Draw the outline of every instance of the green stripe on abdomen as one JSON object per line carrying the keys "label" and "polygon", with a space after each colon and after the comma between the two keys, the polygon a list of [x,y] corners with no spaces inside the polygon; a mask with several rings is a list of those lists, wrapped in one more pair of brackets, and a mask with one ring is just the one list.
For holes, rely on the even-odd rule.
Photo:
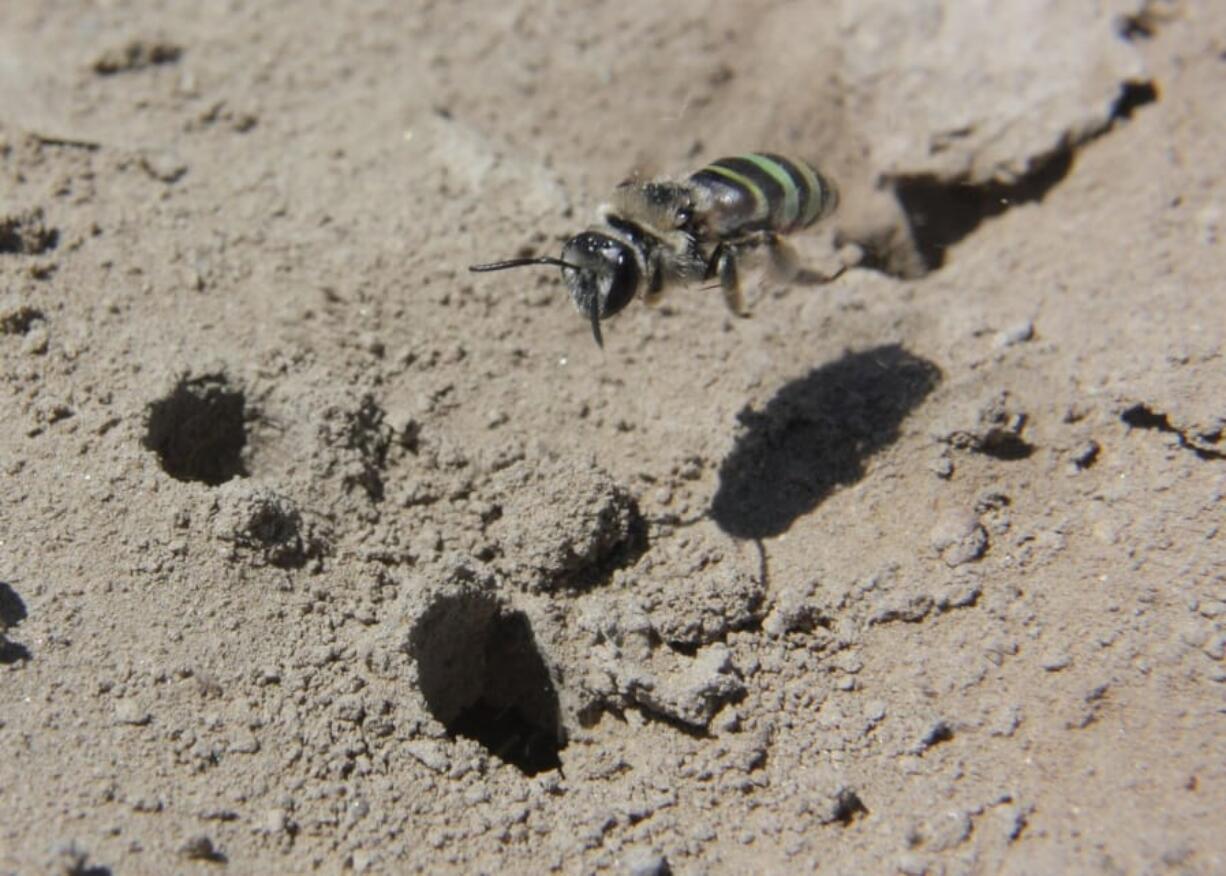
{"label": "green stripe on abdomen", "polygon": [[[728,227],[745,231],[770,230],[784,234],[806,227],[833,212],[838,200],[834,186],[806,162],[770,153],[748,153],[743,155],[719,159],[692,176],[691,181],[700,185],[712,185],[736,192],[739,205],[735,212],[740,214]],[[731,201],[726,201],[721,211],[726,219],[732,217]]]}
{"label": "green stripe on abdomen", "polygon": [[766,223],[770,216],[770,197],[756,179],[752,167],[735,166],[736,159],[722,159],[711,164],[695,175],[713,174],[731,183],[740,189],[743,195],[753,201],[753,207],[744,217],[743,222]]}
{"label": "green stripe on abdomen", "polygon": [[800,204],[801,194],[793,175],[789,170],[790,161],[774,155],[754,153],[741,156],[745,160],[752,162],[757,168],[775,181],[782,191],[782,198],[776,203],[770,205],[773,228],[782,232],[786,232],[795,226],[801,214]]}
{"label": "green stripe on abdomen", "polygon": [[803,161],[796,161],[792,164],[802,176],[808,193],[807,204],[800,221],[801,227],[808,226],[824,215],[828,214],[833,208],[832,196],[834,191],[815,170]]}

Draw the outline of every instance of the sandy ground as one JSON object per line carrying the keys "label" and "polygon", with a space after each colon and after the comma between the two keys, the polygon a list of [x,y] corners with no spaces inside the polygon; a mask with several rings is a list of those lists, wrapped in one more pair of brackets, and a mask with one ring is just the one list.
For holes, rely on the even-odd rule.
{"label": "sandy ground", "polygon": [[[1218,2],[999,2],[475,3],[103,2],[0,4],[0,873],[331,873],[1226,873],[1226,421],[1225,6]],[[731,319],[713,290],[675,289],[655,308],[637,302],[606,326],[602,353],[552,270],[469,275],[467,264],[526,253],[555,254],[627,173],[681,173],[751,148],[797,155],[821,166],[844,191],[839,215],[795,244],[814,269],[853,265],[829,286],[751,284],[752,319]]]}

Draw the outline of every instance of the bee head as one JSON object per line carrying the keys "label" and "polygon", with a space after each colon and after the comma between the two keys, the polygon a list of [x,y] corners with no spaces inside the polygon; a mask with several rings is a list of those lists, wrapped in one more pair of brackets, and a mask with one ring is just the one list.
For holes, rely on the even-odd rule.
{"label": "bee head", "polygon": [[486,264],[469,266],[471,271],[482,272],[532,265],[555,265],[561,267],[572,301],[579,312],[590,319],[594,338],[599,345],[604,346],[599,322],[623,310],[634,297],[640,283],[641,273],[636,256],[629,245],[611,236],[593,231],[587,231],[570,238],[563,247],[562,258],[542,257],[517,258]]}
{"label": "bee head", "polygon": [[591,320],[593,334],[598,344],[603,345],[598,321],[618,313],[627,306],[636,294],[641,278],[641,272],[634,254],[628,245],[610,236],[597,232],[587,231],[573,237],[565,245],[562,252],[563,274],[576,309]]}

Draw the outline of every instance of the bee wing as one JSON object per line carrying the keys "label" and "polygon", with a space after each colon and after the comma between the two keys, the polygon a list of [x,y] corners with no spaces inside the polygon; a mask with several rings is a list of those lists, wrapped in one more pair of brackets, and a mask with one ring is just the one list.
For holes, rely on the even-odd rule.
{"label": "bee wing", "polygon": [[803,285],[807,286],[822,285],[837,279],[847,269],[847,265],[840,260],[834,270],[830,272],[819,270],[806,264],[791,243],[781,237],[775,237],[773,241],[766,246],[766,279],[773,284],[782,285]]}
{"label": "bee wing", "polygon": [[744,248],[740,253],[741,259],[748,281],[744,283],[745,291],[741,293],[750,312],[772,290],[778,295],[786,294],[784,288],[796,282],[803,273],[800,258],[792,244],[778,237],[772,237],[758,246]]}
{"label": "bee wing", "polygon": [[641,149],[636,152],[626,175],[621,184],[637,185],[660,177],[660,168],[658,162]]}
{"label": "bee wing", "polygon": [[766,277],[771,283],[786,284],[793,282],[800,272],[801,266],[800,258],[795,249],[791,244],[781,238],[776,238],[766,246],[767,254],[767,262]]}

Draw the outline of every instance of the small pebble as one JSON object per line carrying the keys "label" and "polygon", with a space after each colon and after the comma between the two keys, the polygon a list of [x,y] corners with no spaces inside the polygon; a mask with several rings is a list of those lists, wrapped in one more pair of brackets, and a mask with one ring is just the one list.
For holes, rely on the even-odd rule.
{"label": "small pebble", "polygon": [[939,456],[932,461],[929,466],[930,470],[940,479],[947,480],[954,474],[954,466],[952,460],[946,456]]}
{"label": "small pebble", "polygon": [[44,324],[37,323],[27,331],[22,340],[21,350],[25,355],[44,355],[49,349],[49,334]]}
{"label": "small pebble", "polygon": [[670,872],[668,864],[664,856],[649,849],[630,849],[621,856],[622,870],[626,876],[665,876]]}
{"label": "small pebble", "polygon": [[188,166],[172,153],[162,152],[144,154],[140,160],[141,167],[153,178],[165,183],[175,183],[187,173]]}
{"label": "small pebble", "polygon": [[1071,456],[1071,460],[1076,469],[1083,470],[1092,466],[1097,459],[1101,449],[1099,444],[1091,438],[1078,446],[1073,452]]}
{"label": "small pebble", "polygon": [[138,726],[148,724],[151,719],[150,712],[139,703],[133,700],[122,700],[116,705],[114,715],[116,723],[125,725]]}
{"label": "small pebble", "polygon": [[189,838],[179,849],[179,855],[189,860],[212,861],[224,861],[224,856],[216,847],[211,838],[206,835],[199,835]]}
{"label": "small pebble", "polygon": [[1044,670],[1048,672],[1058,672],[1068,667],[1072,663],[1072,659],[1065,651],[1055,651],[1044,657],[1041,665]]}
{"label": "small pebble", "polygon": [[1032,321],[1026,320],[1009,327],[997,333],[994,340],[995,346],[999,348],[1003,348],[1026,342],[1032,339],[1034,335],[1034,326]]}
{"label": "small pebble", "polygon": [[947,565],[953,567],[973,561],[982,556],[987,549],[988,541],[986,532],[975,515],[964,511],[950,511],[941,515],[930,533],[930,545],[945,561]]}

